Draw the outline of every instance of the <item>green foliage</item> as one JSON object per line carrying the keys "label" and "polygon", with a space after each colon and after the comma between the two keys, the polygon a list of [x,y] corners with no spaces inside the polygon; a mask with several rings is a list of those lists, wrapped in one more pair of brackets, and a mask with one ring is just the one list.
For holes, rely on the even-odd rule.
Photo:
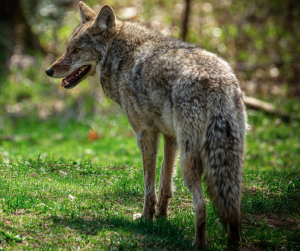
{"label": "green foliage", "polygon": [[[275,83],[287,83],[291,85],[291,94],[297,94],[298,89],[293,87],[299,81],[299,61],[300,50],[298,44],[300,37],[300,23],[299,19],[300,5],[298,1],[291,1],[257,0],[253,1],[239,0],[213,0],[208,2],[202,1],[192,1],[189,26],[188,41],[195,43],[222,56],[229,61],[243,81],[250,80],[261,85],[271,85]],[[43,46],[58,55],[64,51],[67,38],[78,23],[78,9],[69,8],[67,0],[62,1],[38,0],[23,0],[26,18],[30,21],[32,28],[38,35]],[[136,19],[176,37],[181,34],[184,3],[178,0],[133,1],[125,1],[116,0],[108,2],[115,10],[118,17]],[[90,0],[86,3],[98,11],[102,5],[96,0]],[[137,14],[132,16],[126,14],[126,7],[133,7]],[[261,91],[259,85],[256,91]]]}

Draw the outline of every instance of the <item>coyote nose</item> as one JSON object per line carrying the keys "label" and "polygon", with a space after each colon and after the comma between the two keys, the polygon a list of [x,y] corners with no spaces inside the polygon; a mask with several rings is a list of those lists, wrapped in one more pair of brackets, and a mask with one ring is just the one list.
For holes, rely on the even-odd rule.
{"label": "coyote nose", "polygon": [[49,68],[45,71],[48,76],[52,77],[54,72],[55,71],[51,68]]}

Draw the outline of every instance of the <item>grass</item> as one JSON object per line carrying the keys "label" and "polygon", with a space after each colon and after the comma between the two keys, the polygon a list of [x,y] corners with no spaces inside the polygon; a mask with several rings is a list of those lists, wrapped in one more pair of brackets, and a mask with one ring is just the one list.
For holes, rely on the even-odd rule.
{"label": "grass", "polygon": [[[46,121],[34,120],[7,120],[0,136],[14,136],[11,141],[0,137],[0,199],[0,250],[71,250],[75,249],[90,250],[193,250],[191,245],[195,229],[192,197],[183,182],[179,167],[174,179],[176,190],[169,206],[169,214],[167,219],[156,218],[153,222],[134,219],[135,215],[142,212],[144,187],[141,156],[131,129],[123,113],[117,110],[80,121],[58,118]],[[247,138],[247,148],[245,158],[245,166],[243,200],[243,225],[241,250],[300,250],[300,174],[299,170],[300,150],[298,122],[293,120],[289,125],[258,112],[249,112],[249,122],[251,126]],[[217,214],[205,191],[208,218],[207,225],[208,250],[224,250],[226,246],[226,233],[221,224]],[[87,136],[92,124],[101,138],[90,142]],[[158,184],[163,142],[161,142],[157,165],[156,180]]]}

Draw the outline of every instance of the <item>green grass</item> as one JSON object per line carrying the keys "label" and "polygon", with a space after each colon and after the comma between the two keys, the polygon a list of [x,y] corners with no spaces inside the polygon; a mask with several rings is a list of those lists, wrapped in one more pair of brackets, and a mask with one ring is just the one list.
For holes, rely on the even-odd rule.
{"label": "green grass", "polygon": [[[176,189],[170,203],[168,219],[157,218],[153,222],[134,219],[134,215],[142,212],[144,187],[141,156],[131,129],[123,113],[118,109],[111,112],[85,120],[68,120],[59,118],[46,121],[34,120],[7,120],[0,136],[14,136],[12,140],[6,140],[2,137],[0,143],[0,250],[71,250],[80,248],[84,250],[193,250],[191,245],[195,229],[192,197],[182,180],[179,167],[174,180]],[[249,112],[249,120],[250,128],[247,137],[247,148],[245,156],[245,171],[244,175],[242,249],[247,250],[300,250],[300,199],[299,144],[300,132],[296,121],[286,124],[257,112]],[[224,250],[226,246],[226,233],[221,224],[217,214],[205,191],[207,210],[207,228],[208,250]],[[101,135],[100,139],[90,142],[87,136],[91,126]],[[158,185],[160,166],[162,159],[162,139],[157,164],[156,181]]]}

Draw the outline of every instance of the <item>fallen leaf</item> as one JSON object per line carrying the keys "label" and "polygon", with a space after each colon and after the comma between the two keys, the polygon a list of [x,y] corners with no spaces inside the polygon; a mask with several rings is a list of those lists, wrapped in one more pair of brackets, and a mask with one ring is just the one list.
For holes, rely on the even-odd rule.
{"label": "fallen leaf", "polygon": [[91,129],[88,133],[88,138],[90,141],[94,141],[95,140],[100,139],[100,135],[95,131]]}

